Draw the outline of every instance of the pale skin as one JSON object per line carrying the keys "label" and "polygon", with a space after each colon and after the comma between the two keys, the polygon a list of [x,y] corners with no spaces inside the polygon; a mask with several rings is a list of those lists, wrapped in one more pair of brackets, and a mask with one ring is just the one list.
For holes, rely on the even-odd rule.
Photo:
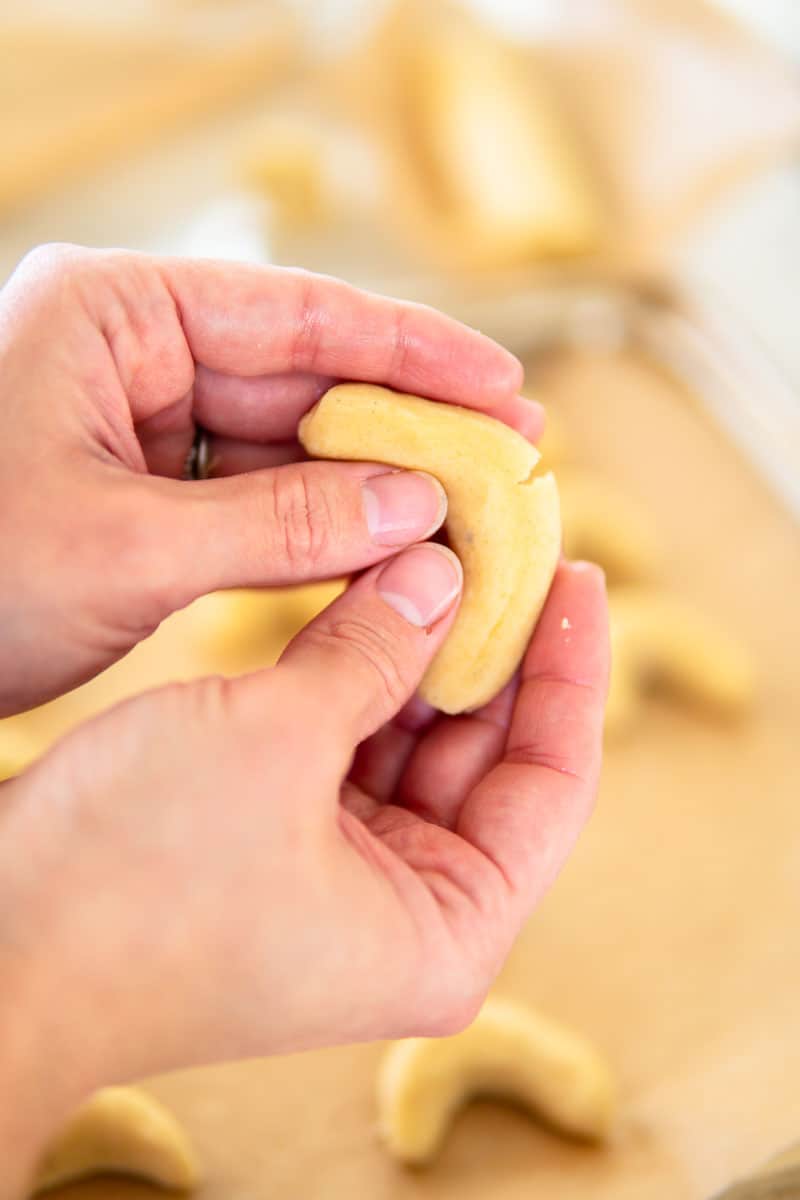
{"label": "pale skin", "polygon": [[[434,481],[372,464],[306,463],[293,439],[299,419],[335,378],[365,380],[490,412],[535,440],[544,425],[540,406],[520,397],[520,364],[493,342],[429,309],[394,302],[306,273],[58,248],[35,251],[0,293],[0,714],[20,711],[79,684],[119,658],[173,611],[216,587],[284,584],[362,571],[348,592],[293,641],[276,668],[233,680],[210,678],[145,694],[80,727],[24,774],[0,786],[0,1090],[16,1102],[0,1111],[1,1196],[15,1196],[51,1130],[92,1088],[178,1066],[384,1037],[455,1032],[473,1017],[524,921],[557,874],[591,810],[597,782],[608,667],[607,618],[603,574],[589,565],[562,563],[517,679],[481,712],[445,720],[413,698],[416,687],[457,612],[462,581],[456,557],[424,541],[444,519],[443,495]],[[212,432],[216,478],[188,484],[180,479],[197,421]]]}

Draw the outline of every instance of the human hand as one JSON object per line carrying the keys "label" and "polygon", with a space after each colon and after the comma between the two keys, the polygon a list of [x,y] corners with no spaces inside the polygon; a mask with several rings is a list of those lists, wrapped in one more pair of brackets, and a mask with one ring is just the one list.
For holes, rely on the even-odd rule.
{"label": "human hand", "polygon": [[366,572],[292,642],[277,667],[234,680],[210,679],[166,688],[129,701],[75,731],[21,777],[0,787],[1,1029],[5,1035],[5,1084],[17,1103],[4,1114],[8,1145],[28,1145],[28,1162],[66,1110],[97,1085],[202,1061],[275,1053],[335,1042],[457,1031],[474,1015],[522,923],[557,873],[591,809],[598,773],[608,665],[607,619],[602,574],[586,564],[561,565],[517,680],[482,711],[449,719],[424,710],[410,697],[452,623],[460,591],[460,566],[448,550],[426,543]]}
{"label": "human hand", "polygon": [[[215,588],[298,583],[358,571],[431,534],[444,516],[443,493],[428,477],[370,465],[304,462],[295,436],[298,420],[336,378],[372,381],[485,410],[534,438],[542,429],[541,408],[517,395],[522,380],[520,364],[496,344],[432,310],[370,295],[332,279],[301,272],[45,246],[28,257],[0,294],[0,429],[3,459],[0,494],[0,716],[27,708],[84,681],[123,655],[172,612]],[[188,483],[180,480],[198,422],[210,432],[216,479]],[[362,484],[372,491],[367,509]],[[379,520],[370,531],[367,511]]]}

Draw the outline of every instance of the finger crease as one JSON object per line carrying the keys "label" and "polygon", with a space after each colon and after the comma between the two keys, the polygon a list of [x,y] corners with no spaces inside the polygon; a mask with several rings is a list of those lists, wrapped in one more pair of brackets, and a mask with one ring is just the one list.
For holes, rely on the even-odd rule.
{"label": "finger crease", "polygon": [[391,376],[396,378],[403,375],[409,358],[410,342],[407,324],[407,310],[401,309],[396,318],[393,331],[392,356],[390,371]]}
{"label": "finger crease", "polygon": [[541,674],[538,673],[525,678],[523,682],[527,684],[538,683],[562,685],[566,685],[586,690],[592,692],[597,691],[597,686],[595,682],[562,675],[545,673]]}
{"label": "finger crease", "polygon": [[309,275],[300,281],[300,291],[293,348],[290,357],[293,370],[306,370],[315,358],[320,343],[321,333],[320,315],[314,304],[315,282],[313,275]]}
{"label": "finger crease", "polygon": [[573,779],[582,784],[586,782],[584,776],[560,760],[533,745],[526,744],[507,751],[504,761],[513,765],[539,767]]}

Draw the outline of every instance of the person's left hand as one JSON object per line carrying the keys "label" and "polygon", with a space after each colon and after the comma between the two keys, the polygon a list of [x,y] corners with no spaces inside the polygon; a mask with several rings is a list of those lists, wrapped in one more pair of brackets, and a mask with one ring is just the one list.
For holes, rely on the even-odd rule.
{"label": "person's left hand", "polygon": [[[429,309],[364,293],[339,281],[298,271],[46,246],[30,254],[0,294],[0,716],[20,711],[80,683],[122,656],[173,611],[215,588],[299,583],[359,571],[433,532],[444,514],[443,493],[432,480],[370,464],[304,462],[295,438],[299,418],[337,378],[369,381],[484,410],[535,438],[543,426],[541,407],[517,395],[523,373],[516,359],[487,338]],[[180,482],[198,422],[210,433],[215,479]],[[375,485],[369,507],[362,493]]]}
{"label": "person's left hand", "polygon": [[203,679],[136,697],[77,729],[21,776],[0,786],[0,1077],[15,1103],[0,1112],[0,1160],[34,1154],[40,1141],[92,1087],[180,1066],[380,1037],[455,1033],[473,1017],[525,918],[555,877],[590,811],[598,777],[608,661],[607,613],[602,572],[585,564],[561,564],[518,676],[499,697],[478,712],[448,718],[422,708],[415,689],[456,616],[461,579],[458,561],[447,549],[426,542],[363,574],[290,644],[277,667],[236,679]]}

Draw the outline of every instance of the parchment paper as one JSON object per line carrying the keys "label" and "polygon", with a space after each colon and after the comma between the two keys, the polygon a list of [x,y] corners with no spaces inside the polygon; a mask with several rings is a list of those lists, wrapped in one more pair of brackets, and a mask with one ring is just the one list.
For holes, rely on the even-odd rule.
{"label": "parchment paper", "polygon": [[[760,680],[756,710],[746,722],[731,727],[654,699],[630,740],[607,749],[599,806],[569,865],[515,947],[497,989],[526,1000],[585,1031],[611,1058],[621,1083],[621,1119],[615,1143],[603,1151],[563,1142],[511,1109],[477,1103],[458,1120],[438,1164],[421,1174],[389,1162],[374,1136],[373,1081],[381,1047],[362,1046],[184,1073],[153,1082],[152,1088],[185,1121],[208,1171],[199,1200],[487,1200],[702,1200],[736,1176],[746,1173],[800,1134],[800,1037],[797,1018],[800,1002],[800,807],[798,621],[800,594],[800,539],[795,527],[742,457],[730,446],[691,400],[651,367],[627,357],[582,354],[540,366],[531,382],[562,413],[575,457],[609,473],[654,521],[666,549],[665,584],[717,616],[756,655]],[[153,1193],[131,1183],[104,1181],[63,1190],[66,1200],[142,1200]]]}

